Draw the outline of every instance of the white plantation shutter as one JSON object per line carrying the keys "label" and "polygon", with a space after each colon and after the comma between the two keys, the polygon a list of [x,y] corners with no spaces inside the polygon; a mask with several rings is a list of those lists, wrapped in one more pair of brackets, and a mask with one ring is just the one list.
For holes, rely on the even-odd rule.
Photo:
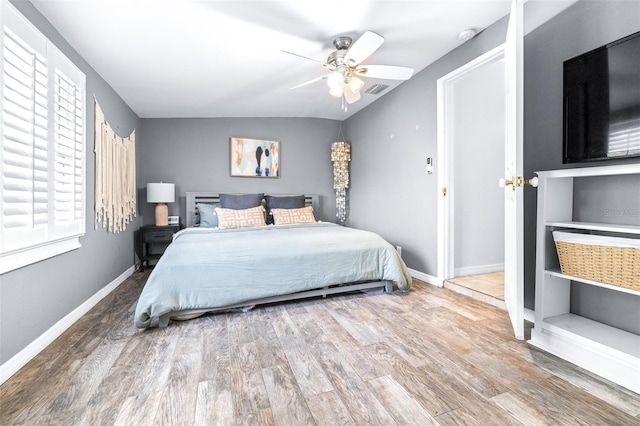
{"label": "white plantation shutter", "polygon": [[47,71],[46,59],[23,41],[13,32],[5,27],[4,34],[3,59],[3,132],[2,155],[2,199],[3,251],[19,248],[23,245],[44,242],[46,237],[48,198],[47,192],[48,166]]}
{"label": "white plantation shutter", "polygon": [[77,238],[84,233],[85,108],[84,103],[85,75],[7,2],[2,2],[0,49],[1,53],[0,68],[2,79],[0,86],[2,145],[0,151],[0,198],[2,215],[0,221],[0,274],[80,246]]}
{"label": "white plantation shutter", "polygon": [[59,70],[55,75],[55,108],[54,112],[55,122],[54,130],[55,152],[55,183],[54,187],[55,199],[55,221],[57,225],[69,224],[83,218],[84,207],[83,186],[84,153],[83,108],[83,97],[81,88]]}

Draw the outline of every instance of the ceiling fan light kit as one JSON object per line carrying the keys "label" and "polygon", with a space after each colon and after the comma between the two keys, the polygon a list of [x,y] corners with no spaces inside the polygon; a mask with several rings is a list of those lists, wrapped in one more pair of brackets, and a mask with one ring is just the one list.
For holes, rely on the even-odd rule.
{"label": "ceiling fan light kit", "polygon": [[342,85],[340,85],[336,87],[331,87],[329,91],[330,94],[335,97],[342,98],[344,94],[344,93]]}
{"label": "ceiling fan light kit", "polygon": [[[351,37],[341,36],[334,39],[333,44],[336,50],[329,55],[323,66],[332,72],[295,86],[294,89],[323,79],[327,80],[330,95],[341,98],[342,109],[346,112],[347,105],[358,101],[361,97],[360,91],[366,83],[357,76],[382,79],[407,80],[413,75],[413,69],[408,67],[385,65],[370,65],[364,66],[360,64],[376,51],[384,41],[383,36],[371,31],[367,31],[354,42]],[[307,59],[316,60],[283,50],[283,52]]]}
{"label": "ceiling fan light kit", "polygon": [[364,85],[364,81],[359,78],[353,75],[350,79],[349,84],[348,82],[350,89],[354,92],[359,92],[362,88]]}
{"label": "ceiling fan light kit", "polygon": [[330,89],[334,89],[341,88],[344,82],[345,78],[343,74],[338,71],[334,71],[336,72],[331,73],[327,79],[327,85],[328,85]]}

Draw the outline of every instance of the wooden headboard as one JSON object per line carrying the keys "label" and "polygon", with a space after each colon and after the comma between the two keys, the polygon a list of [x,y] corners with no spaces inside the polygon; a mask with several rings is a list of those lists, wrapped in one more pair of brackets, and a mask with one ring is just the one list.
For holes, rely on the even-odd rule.
{"label": "wooden headboard", "polygon": [[[216,204],[219,204],[219,193],[215,192],[186,192],[186,226],[190,227],[194,226],[194,219],[197,213],[196,203]],[[317,194],[313,194],[311,195],[305,195],[305,206],[312,206],[317,207],[319,198]],[[298,194],[266,194],[264,195],[285,196],[300,195]]]}

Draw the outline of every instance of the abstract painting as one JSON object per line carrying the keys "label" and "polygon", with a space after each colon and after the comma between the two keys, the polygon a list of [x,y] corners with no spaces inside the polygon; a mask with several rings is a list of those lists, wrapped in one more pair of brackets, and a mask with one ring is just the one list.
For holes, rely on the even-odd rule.
{"label": "abstract painting", "polygon": [[236,137],[230,137],[230,172],[231,176],[272,178],[280,178],[280,141],[265,140]]}

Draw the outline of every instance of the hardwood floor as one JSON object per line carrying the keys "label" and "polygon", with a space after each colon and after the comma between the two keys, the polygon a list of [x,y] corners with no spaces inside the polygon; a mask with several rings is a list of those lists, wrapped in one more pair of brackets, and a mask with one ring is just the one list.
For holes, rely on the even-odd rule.
{"label": "hardwood floor", "polygon": [[450,282],[493,297],[500,300],[504,300],[504,272],[490,272],[492,273],[477,274],[455,277],[449,280]]}
{"label": "hardwood floor", "polygon": [[492,272],[490,273],[478,274],[454,277],[445,281],[444,287],[457,292],[500,308],[506,311],[506,305],[504,301],[504,272]]}
{"label": "hardwood floor", "polygon": [[93,425],[246,425],[250,424],[281,425],[389,425],[400,424],[539,425],[543,424],[640,425],[640,396],[514,339],[506,312],[459,294],[414,280],[414,288],[407,294],[356,294],[262,307],[249,311],[210,315],[184,322],[172,322],[167,329],[136,330],[133,325],[135,303],[148,274],[136,273],[0,388],[0,424]]}

